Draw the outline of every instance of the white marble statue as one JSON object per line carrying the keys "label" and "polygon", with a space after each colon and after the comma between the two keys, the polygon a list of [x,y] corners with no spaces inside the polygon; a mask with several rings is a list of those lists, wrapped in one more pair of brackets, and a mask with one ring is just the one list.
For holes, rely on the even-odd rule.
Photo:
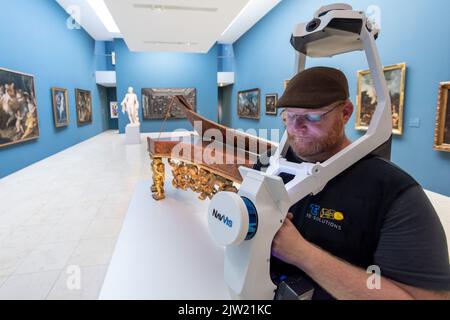
{"label": "white marble statue", "polygon": [[136,126],[140,125],[139,117],[138,114],[139,104],[137,96],[133,91],[133,87],[129,87],[128,92],[125,97],[121,104],[123,113],[127,112],[131,126]]}

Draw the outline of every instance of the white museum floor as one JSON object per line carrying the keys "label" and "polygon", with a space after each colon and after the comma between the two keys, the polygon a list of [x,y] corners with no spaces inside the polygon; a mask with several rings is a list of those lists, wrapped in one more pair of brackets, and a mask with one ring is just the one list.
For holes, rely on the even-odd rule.
{"label": "white museum floor", "polygon": [[[150,162],[144,134],[140,145],[125,145],[125,135],[119,135],[114,131],[108,131],[30,166],[0,180],[0,299],[98,299],[131,198],[140,182],[151,178]],[[432,193],[428,193],[439,212],[448,237],[450,236],[450,198]],[[67,284],[73,277],[73,269],[68,269],[69,266],[79,266],[81,273],[81,290],[70,290]],[[127,220],[133,223],[134,216]],[[122,238],[130,237],[127,232]],[[113,268],[112,272],[121,271]]]}
{"label": "white museum floor", "polygon": [[[0,180],[0,299],[97,299],[99,294],[130,199],[137,182],[151,178],[150,164],[144,135],[140,145],[124,145],[125,135],[119,135],[114,131],[108,131],[72,147]],[[80,266],[82,276],[81,290],[68,290],[66,283],[72,273],[67,274],[67,267],[73,265]]]}

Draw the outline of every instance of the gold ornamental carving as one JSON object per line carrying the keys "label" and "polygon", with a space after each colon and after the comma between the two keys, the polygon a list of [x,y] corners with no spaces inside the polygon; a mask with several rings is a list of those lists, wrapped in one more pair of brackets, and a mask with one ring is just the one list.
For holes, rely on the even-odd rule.
{"label": "gold ornamental carving", "polygon": [[165,198],[164,189],[165,170],[165,166],[161,158],[153,158],[152,165],[153,180],[153,184],[151,187],[152,197],[156,200],[161,200]]}
{"label": "gold ornamental carving", "polygon": [[172,184],[175,188],[183,190],[191,189],[193,191],[200,194],[198,199],[203,200],[207,198],[211,199],[217,192],[226,191],[238,193],[238,189],[234,186],[232,181],[227,179],[201,167],[193,164],[189,164],[181,161],[177,163],[169,158],[169,163],[172,169],[173,179]]}

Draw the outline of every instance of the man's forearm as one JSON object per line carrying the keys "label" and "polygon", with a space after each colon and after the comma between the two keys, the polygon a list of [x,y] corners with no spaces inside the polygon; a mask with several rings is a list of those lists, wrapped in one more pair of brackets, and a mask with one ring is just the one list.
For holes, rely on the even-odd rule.
{"label": "man's forearm", "polygon": [[296,262],[297,267],[301,269],[305,272],[324,289],[336,298],[347,300],[352,299],[359,300],[368,299],[372,300],[379,299],[393,300],[396,299],[413,299],[413,297],[404,290],[386,278],[381,278],[381,289],[369,289],[367,285],[367,281],[370,275],[364,270],[354,266],[309,243],[307,246],[303,246],[302,252],[297,253],[298,258]]}

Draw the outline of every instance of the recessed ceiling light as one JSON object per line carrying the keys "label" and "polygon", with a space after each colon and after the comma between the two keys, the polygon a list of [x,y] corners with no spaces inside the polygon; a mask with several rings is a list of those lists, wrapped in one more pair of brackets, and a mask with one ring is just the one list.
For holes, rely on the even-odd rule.
{"label": "recessed ceiling light", "polygon": [[107,30],[111,33],[120,33],[120,31],[115,22],[111,14],[103,0],[88,0],[89,5],[90,5],[102,22]]}
{"label": "recessed ceiling light", "polygon": [[204,7],[182,6],[170,5],[150,4],[136,4],[132,5],[136,8],[141,9],[148,9],[154,11],[158,11],[160,12],[168,10],[179,11],[192,11],[213,12],[217,12],[219,8],[209,7]]}
{"label": "recessed ceiling light", "polygon": [[199,43],[193,42],[180,42],[162,41],[144,41],[145,44],[162,45],[178,45],[191,46],[196,45]]}

